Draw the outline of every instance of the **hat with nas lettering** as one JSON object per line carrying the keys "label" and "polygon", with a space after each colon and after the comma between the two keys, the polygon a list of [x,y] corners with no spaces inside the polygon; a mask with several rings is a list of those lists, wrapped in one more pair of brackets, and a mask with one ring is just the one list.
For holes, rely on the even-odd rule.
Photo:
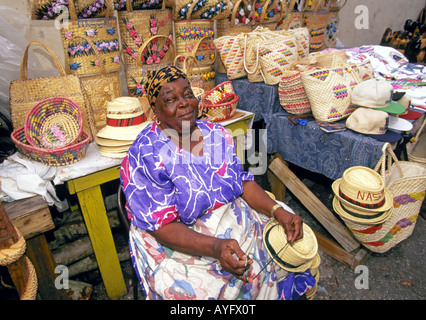
{"label": "hat with nas lettering", "polygon": [[364,81],[358,84],[353,88],[351,97],[351,101],[353,105],[364,107],[371,108],[387,112],[393,114],[400,114],[405,112],[405,107],[402,105],[392,100],[393,91],[393,87],[389,82],[385,80],[377,79],[373,78]]}

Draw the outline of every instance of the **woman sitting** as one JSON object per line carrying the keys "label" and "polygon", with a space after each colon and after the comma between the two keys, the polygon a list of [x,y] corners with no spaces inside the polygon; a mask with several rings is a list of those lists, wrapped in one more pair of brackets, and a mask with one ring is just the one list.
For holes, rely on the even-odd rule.
{"label": "woman sitting", "polygon": [[148,299],[280,299],[297,298],[315,285],[315,280],[308,270],[295,277],[288,277],[289,273],[272,263],[262,270],[270,258],[262,240],[263,228],[272,216],[284,227],[289,244],[303,237],[301,218],[279,206],[256,183],[252,174],[244,171],[235,151],[235,147],[232,136],[219,124],[197,119],[198,111],[198,100],[194,95],[186,75],[177,68],[170,66],[149,74],[146,89],[148,98],[156,119],[141,131],[123,161],[120,174],[123,191],[127,199],[127,210],[131,217],[130,246],[132,261]]}

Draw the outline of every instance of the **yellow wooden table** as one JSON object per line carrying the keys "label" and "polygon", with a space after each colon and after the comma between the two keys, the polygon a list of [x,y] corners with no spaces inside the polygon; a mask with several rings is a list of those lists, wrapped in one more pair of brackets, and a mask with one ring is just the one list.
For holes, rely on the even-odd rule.
{"label": "yellow wooden table", "polygon": [[[79,177],[70,179],[66,181],[70,194],[77,194],[80,207],[97,261],[100,272],[108,295],[110,299],[117,299],[127,293],[127,291],[112,235],[106,212],[103,196],[101,190],[101,185],[105,183],[119,178],[120,165],[114,165],[114,166]],[[237,155],[244,164],[244,153],[243,138],[251,126],[254,114],[246,111],[243,117],[222,123],[236,141]]]}

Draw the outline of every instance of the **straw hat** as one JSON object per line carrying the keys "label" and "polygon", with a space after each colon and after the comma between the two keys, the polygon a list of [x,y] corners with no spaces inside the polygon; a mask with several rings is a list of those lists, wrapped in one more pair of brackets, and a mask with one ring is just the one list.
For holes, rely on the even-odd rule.
{"label": "straw hat", "polygon": [[148,104],[148,99],[140,99],[133,97],[119,97],[107,103],[106,126],[97,133],[97,137],[106,139],[134,141],[139,133],[148,123],[148,121],[143,122],[144,116],[143,107],[141,103]]}
{"label": "straw hat", "polygon": [[393,198],[388,189],[384,187],[384,182],[382,177],[376,172],[368,167],[358,166],[348,168],[344,172],[342,178],[335,180],[332,184],[332,190],[339,201],[347,208],[365,215],[374,215],[380,212],[384,212],[390,210],[393,206]]}
{"label": "straw hat", "polygon": [[391,215],[393,211],[394,207],[392,206],[389,210],[380,212],[375,212],[375,214],[366,214],[365,212],[354,209],[343,205],[336,196],[333,199],[332,203],[334,211],[346,222],[352,222],[365,225],[376,225],[383,224]]}
{"label": "straw hat", "polygon": [[311,228],[307,225],[303,223],[302,225],[303,229],[303,237],[292,244],[288,244],[286,235],[283,227],[275,220],[270,220],[266,226],[263,235],[263,240],[269,255],[281,268],[291,272],[303,272],[310,268],[314,261],[314,258],[318,250],[318,245],[317,240]]}

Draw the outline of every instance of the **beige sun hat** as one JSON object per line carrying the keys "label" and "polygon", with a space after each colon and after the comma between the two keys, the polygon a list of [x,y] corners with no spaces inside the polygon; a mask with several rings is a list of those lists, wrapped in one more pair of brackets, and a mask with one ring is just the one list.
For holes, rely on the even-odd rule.
{"label": "beige sun hat", "polygon": [[97,137],[107,139],[123,141],[134,141],[139,133],[149,122],[145,120],[142,103],[149,104],[147,99],[140,99],[133,97],[119,97],[107,103],[106,126],[97,133]]}
{"label": "beige sun hat", "polygon": [[334,211],[343,219],[345,223],[355,223],[365,225],[378,225],[382,224],[389,219],[392,214],[394,207],[392,206],[389,210],[381,212],[377,212],[373,215],[369,214],[365,214],[365,212],[357,210],[353,208],[348,207],[342,204],[336,196],[333,199],[332,203]]}
{"label": "beige sun hat", "polygon": [[99,151],[100,155],[104,156],[104,157],[120,159],[124,158],[130,146],[121,146],[111,147],[99,146]]}
{"label": "beige sun hat", "polygon": [[121,140],[109,139],[103,138],[96,136],[95,139],[96,143],[100,146],[110,147],[123,146],[129,146],[129,148],[134,141],[135,140]]}
{"label": "beige sun hat", "polygon": [[383,178],[376,172],[368,167],[358,166],[354,166],[345,170],[341,178],[335,180],[332,184],[332,189],[335,195],[338,199],[345,207],[350,208],[363,213],[365,215],[374,215],[380,212],[385,212],[389,210],[393,207],[393,198],[389,190],[385,188]]}
{"label": "beige sun hat", "polygon": [[314,233],[310,227],[304,223],[302,224],[303,230],[303,237],[292,244],[289,244],[283,227],[275,220],[270,220],[266,226],[263,235],[263,240],[269,255],[282,269],[292,272],[303,272],[310,268],[314,261],[314,258],[318,250],[318,243]]}

